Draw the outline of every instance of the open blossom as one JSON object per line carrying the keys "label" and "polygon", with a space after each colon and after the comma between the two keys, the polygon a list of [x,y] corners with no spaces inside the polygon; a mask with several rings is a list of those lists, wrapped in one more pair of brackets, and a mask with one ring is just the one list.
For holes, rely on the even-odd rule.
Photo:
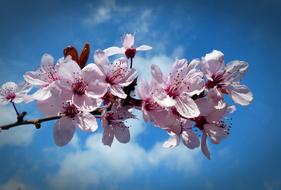
{"label": "open blossom", "polygon": [[246,85],[241,85],[239,81],[241,80],[248,67],[247,63],[243,61],[233,61],[229,63],[225,66],[224,61],[224,54],[219,51],[215,50],[207,55],[203,58],[202,63],[202,67],[205,75],[208,81],[207,80],[206,86],[209,90],[209,95],[213,102],[217,108],[221,108],[225,106],[223,99],[223,94],[229,94],[235,103],[242,105],[247,105],[252,101],[253,95]]}
{"label": "open blossom", "polygon": [[170,137],[171,136],[168,140],[163,143],[163,147],[167,148],[171,148],[179,145],[180,141],[181,138],[182,140],[184,145],[190,149],[192,149],[196,148],[200,146],[200,142],[196,134],[192,129],[192,121],[190,120],[179,118],[175,120],[174,121],[172,125],[178,126],[180,129],[180,131],[176,132],[169,132]]}
{"label": "open blossom", "polygon": [[111,111],[106,112],[102,117],[102,125],[104,129],[102,141],[104,145],[106,145],[111,146],[113,141],[114,137],[121,143],[128,143],[130,140],[130,134],[129,129],[124,123],[125,119],[135,118],[135,114],[134,116],[129,110],[133,107],[127,106],[121,106],[119,102],[116,102],[112,107]]}
{"label": "open blossom", "polygon": [[40,100],[44,100],[48,98],[52,95],[51,91],[56,85],[56,80],[57,82],[59,80],[58,71],[59,64],[54,64],[54,59],[51,55],[47,54],[43,54],[41,61],[41,65],[40,68],[36,71],[30,71],[25,73],[23,77],[24,77],[25,81],[26,81],[32,85],[35,86],[39,88],[31,97],[31,99]]}
{"label": "open blossom", "polygon": [[81,130],[86,131],[93,132],[97,130],[98,126],[95,116],[89,113],[84,111],[72,101],[68,99],[60,94],[56,94],[56,96],[52,96],[45,100],[38,102],[39,109],[46,115],[56,115],[61,114],[63,117],[58,120],[55,125],[54,130],[54,138],[55,144],[59,146],[63,146],[67,144],[72,138],[74,134],[76,127],[80,128]]}
{"label": "open blossom", "polygon": [[135,38],[133,34],[126,34],[123,41],[123,47],[111,47],[104,50],[105,53],[109,56],[117,54],[123,54],[128,58],[134,58],[135,55],[137,51],[145,51],[150,50],[153,48],[147,45],[142,45],[138,47],[136,47],[134,46],[135,40]]}
{"label": "open blossom", "polygon": [[193,149],[199,146],[200,144],[199,140],[195,133],[192,130],[192,124],[191,120],[184,119],[180,117],[178,113],[175,113],[174,109],[165,109],[156,103],[153,98],[154,93],[157,93],[158,89],[156,84],[154,80],[150,83],[143,80],[139,82],[138,92],[138,96],[142,99],[142,109],[145,121],[151,121],[155,125],[167,131],[171,137],[163,144],[164,147],[169,148],[174,147],[178,145],[181,139],[187,148]]}
{"label": "open blossom", "polygon": [[129,68],[128,65],[127,60],[123,58],[116,59],[112,64],[109,61],[107,56],[104,51],[96,51],[94,57],[94,61],[99,68],[102,73],[102,77],[100,80],[108,84],[110,93],[118,97],[123,99],[127,97],[127,95],[123,90],[123,88],[127,86],[133,82],[136,78],[137,77],[137,73],[135,69],[133,68]]}
{"label": "open blossom", "polygon": [[161,70],[158,66],[153,64],[151,65],[152,75],[155,81],[157,81],[161,89],[158,93],[155,93],[154,97],[159,104],[164,107],[175,107],[177,111],[182,117],[189,118],[197,117],[200,113],[197,106],[191,97],[199,94],[204,90],[204,86],[203,73],[196,69],[197,64],[198,65],[197,61],[194,61],[189,64],[186,60],[182,59],[183,60],[176,60],[174,64],[171,72],[168,76],[164,76]]}
{"label": "open blossom", "polygon": [[3,105],[10,103],[8,102],[20,103],[26,100],[27,94],[31,89],[31,85],[30,85],[27,83],[22,83],[18,85],[16,83],[12,82],[7,82],[3,84],[0,89],[0,104]]}
{"label": "open blossom", "polygon": [[88,111],[92,111],[98,107],[99,103],[99,98],[103,97],[107,91],[108,85],[100,80],[104,77],[103,75],[95,64],[89,64],[82,69],[80,68],[78,64],[69,57],[66,57],[60,64],[58,72],[60,79],[59,85],[62,89],[62,92],[70,97],[76,105]]}
{"label": "open blossom", "polygon": [[222,121],[224,117],[225,116],[229,113],[233,112],[236,108],[233,106],[225,106],[224,108],[220,109],[215,109],[208,99],[206,98],[201,98],[197,100],[196,101],[196,102],[200,110],[200,116],[199,116],[194,119],[195,125],[196,127],[202,131],[201,145],[201,149],[205,156],[209,159],[210,159],[210,154],[207,145],[206,141],[207,137],[209,137],[212,143],[217,144],[228,135],[229,131],[228,126]]}
{"label": "open blossom", "polygon": [[139,97],[142,101],[142,107],[143,117],[145,121],[151,121],[157,123],[157,120],[159,120],[161,116],[161,120],[162,119],[161,114],[166,114],[166,111],[160,106],[158,104],[154,99],[153,97],[154,93],[156,93],[158,89],[157,90],[157,85],[155,81],[154,80],[149,83],[147,81],[143,80],[140,80],[138,84],[137,93]]}

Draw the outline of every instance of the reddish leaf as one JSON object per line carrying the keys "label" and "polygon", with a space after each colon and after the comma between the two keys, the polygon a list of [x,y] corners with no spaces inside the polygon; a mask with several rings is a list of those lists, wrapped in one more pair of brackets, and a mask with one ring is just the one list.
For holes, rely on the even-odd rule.
{"label": "reddish leaf", "polygon": [[78,54],[76,48],[72,46],[69,46],[65,48],[64,51],[64,55],[65,57],[69,55],[73,58],[71,59],[74,60],[77,64],[78,62]]}
{"label": "reddish leaf", "polygon": [[90,50],[90,45],[87,43],[86,42],[80,54],[79,61],[78,63],[81,69],[84,68],[87,62],[89,56]]}

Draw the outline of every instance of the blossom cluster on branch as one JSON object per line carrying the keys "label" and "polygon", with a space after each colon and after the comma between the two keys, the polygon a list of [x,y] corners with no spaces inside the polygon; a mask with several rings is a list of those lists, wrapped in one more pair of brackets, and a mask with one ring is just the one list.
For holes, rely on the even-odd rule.
{"label": "blossom cluster on branch", "polygon": [[[229,95],[234,103],[246,106],[252,101],[253,96],[250,90],[240,82],[248,67],[247,62],[235,60],[225,65],[224,60],[224,53],[215,50],[200,59],[195,59],[189,62],[185,59],[176,59],[171,67],[169,74],[165,75],[159,66],[152,64],[151,69],[152,80],[138,79],[137,71],[133,66],[133,61],[137,51],[146,51],[153,48],[145,44],[135,48],[135,36],[131,34],[125,34],[122,47],[111,47],[104,50],[96,50],[94,54],[94,63],[86,64],[90,54],[90,44],[85,44],[80,55],[72,45],[64,49],[64,56],[56,61],[49,53],[42,56],[40,68],[35,71],[26,72],[23,77],[26,82],[19,84],[8,82],[3,84],[0,90],[0,104],[4,105],[8,103],[12,104],[18,116],[17,120],[14,124],[0,126],[0,130],[24,124],[33,124],[39,129],[42,122],[57,119],[54,129],[54,142],[59,146],[64,146],[71,140],[77,127],[84,131],[95,132],[98,127],[97,119],[101,120],[103,131],[102,143],[111,147],[114,138],[121,143],[126,143],[130,141],[130,134],[129,127],[125,125],[124,121],[131,118],[137,118],[132,113],[133,109],[138,109],[142,111],[144,120],[166,131],[170,136],[163,146],[167,148],[178,146],[181,140],[188,149],[200,147],[205,156],[210,160],[210,155],[207,145],[207,137],[212,143],[217,144],[229,134],[230,125],[226,122],[226,116],[235,111],[236,107],[225,102],[225,96]],[[26,112],[20,113],[14,104],[23,102],[27,103],[36,100],[39,109],[47,118],[32,120],[24,120]],[[136,90],[139,100],[130,95]],[[30,95],[31,87],[37,88],[35,92]],[[110,61],[111,55],[118,59]]]}

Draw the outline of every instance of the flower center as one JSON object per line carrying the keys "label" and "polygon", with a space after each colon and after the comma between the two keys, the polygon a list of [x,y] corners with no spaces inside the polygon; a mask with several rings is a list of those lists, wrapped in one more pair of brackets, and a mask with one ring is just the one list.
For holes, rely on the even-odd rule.
{"label": "flower center", "polygon": [[136,53],[136,49],[134,48],[128,48],[127,50],[126,48],[125,54],[127,58],[134,58],[134,57]]}
{"label": "flower center", "polygon": [[165,90],[165,91],[167,94],[169,96],[175,99],[178,95],[179,97],[179,92],[177,87],[175,86],[168,86]]}
{"label": "flower center", "polygon": [[201,130],[205,129],[204,128],[204,124],[208,123],[207,122],[205,117],[203,116],[199,116],[194,119],[196,127],[200,129]]}
{"label": "flower center", "polygon": [[69,102],[67,102],[63,105],[64,113],[67,117],[74,118],[79,112],[79,111],[76,105],[73,104]]}
{"label": "flower center", "polygon": [[12,93],[8,93],[5,98],[8,100],[12,101],[16,96],[15,93],[11,92]]}
{"label": "flower center", "polygon": [[80,80],[72,84],[72,87],[74,94],[79,95],[84,95],[87,88],[87,85],[84,81]]}
{"label": "flower center", "polygon": [[216,86],[220,86],[219,84],[224,80],[223,75],[224,74],[219,74],[217,75],[213,75],[212,77],[213,81],[209,80],[207,81],[206,86],[208,89],[212,88]]}

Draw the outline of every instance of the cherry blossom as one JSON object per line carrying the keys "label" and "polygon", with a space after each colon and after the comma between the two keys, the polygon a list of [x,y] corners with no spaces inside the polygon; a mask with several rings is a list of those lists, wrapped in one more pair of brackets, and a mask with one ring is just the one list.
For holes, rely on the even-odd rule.
{"label": "cherry blossom", "polygon": [[72,138],[74,134],[76,127],[80,128],[81,130],[86,131],[92,132],[96,131],[98,127],[97,122],[95,116],[88,112],[83,111],[82,109],[71,100],[69,100],[63,95],[57,92],[56,96],[52,96],[45,100],[38,102],[38,106],[41,111],[46,115],[63,115],[56,123],[54,129],[54,138],[55,144],[59,146],[63,146],[67,144]]}
{"label": "cherry blossom", "polygon": [[38,87],[39,89],[31,96],[31,100],[35,99],[36,100],[44,100],[48,98],[52,95],[51,90],[56,87],[56,82],[59,80],[58,71],[59,64],[54,64],[54,58],[49,54],[44,54],[41,59],[41,65],[39,69],[35,71],[30,71],[25,73],[23,77],[24,77],[25,81],[26,81],[32,85]]}
{"label": "cherry blossom", "polygon": [[129,59],[131,59],[135,57],[136,52],[141,51],[145,51],[150,50],[153,48],[147,45],[142,45],[138,47],[136,47],[134,46],[135,42],[135,38],[134,34],[131,34],[129,33],[125,35],[123,42],[123,47],[111,47],[104,50],[105,53],[109,56],[115,55],[118,54],[123,54]]}
{"label": "cherry blossom", "polygon": [[171,136],[168,140],[163,143],[163,147],[167,148],[171,148],[179,145],[180,141],[181,138],[183,142],[183,143],[187,148],[192,149],[196,148],[200,146],[200,142],[196,134],[192,129],[192,122],[191,120],[183,119],[177,119],[172,125],[179,126],[181,130],[177,133],[171,132],[168,134]]}
{"label": "cherry blossom", "polygon": [[104,130],[103,135],[102,141],[104,145],[106,145],[111,146],[113,141],[114,137],[121,143],[128,143],[130,140],[130,134],[129,129],[124,123],[125,119],[135,118],[135,114],[134,116],[129,110],[133,107],[127,106],[121,106],[119,101],[118,103],[113,104],[111,111],[109,111],[102,116],[102,126]]}
{"label": "cherry blossom", "polygon": [[60,78],[59,85],[62,89],[63,93],[64,93],[71,97],[74,103],[80,107],[88,111],[92,111],[98,107],[100,102],[99,98],[103,97],[107,91],[108,85],[100,80],[104,77],[103,74],[95,64],[89,64],[82,69],[80,68],[78,64],[69,57],[66,57],[60,64],[59,71],[58,69],[58,74]]}
{"label": "cherry blossom", "polygon": [[8,102],[20,103],[27,100],[27,94],[31,89],[31,85],[30,85],[27,83],[22,83],[18,85],[16,83],[12,82],[7,82],[3,84],[0,89],[0,105],[4,105],[10,103]]}
{"label": "cherry blossom", "polygon": [[212,143],[216,144],[220,144],[221,140],[228,136],[229,130],[228,126],[222,121],[225,115],[234,111],[235,111],[235,107],[233,106],[227,106],[227,105],[223,108],[222,109],[218,109],[214,108],[211,102],[206,98],[201,98],[197,100],[196,101],[196,102],[200,110],[200,114],[198,117],[194,118],[195,126],[202,131],[201,145],[201,149],[205,156],[209,159],[210,159],[210,153],[208,149],[206,141],[207,137],[209,137]]}
{"label": "cherry blossom", "polygon": [[110,93],[120,98],[125,99],[128,95],[123,91],[123,87],[127,86],[133,82],[136,78],[137,77],[137,73],[135,69],[133,68],[128,68],[128,64],[126,59],[122,58],[116,59],[112,64],[110,63],[106,54],[104,51],[96,51],[94,57],[94,61],[99,68],[102,73],[102,77],[100,80],[108,84]]}
{"label": "cherry blossom", "polygon": [[145,121],[149,121],[150,120],[155,122],[156,123],[157,123],[157,119],[161,117],[160,116],[159,114],[165,114],[167,113],[163,112],[165,110],[160,106],[158,104],[154,99],[153,96],[155,95],[153,94],[157,92],[157,85],[155,81],[151,81],[151,83],[146,82],[148,81],[142,80],[138,82],[140,83],[139,84],[137,89],[137,93],[139,97],[142,101],[142,107],[143,117]]}
{"label": "cherry blossom", "polygon": [[[145,79],[137,80],[137,71],[132,67],[133,59],[137,51],[144,51],[153,49],[145,44],[135,48],[135,36],[131,34],[125,34],[123,43],[123,47],[111,47],[104,50],[97,50],[93,55],[94,63],[87,64],[90,53],[90,44],[86,43],[79,54],[75,46],[69,46],[64,49],[62,57],[56,63],[50,54],[44,54],[41,59],[41,66],[35,71],[26,72],[23,76],[26,82],[19,85],[13,82],[4,83],[0,89],[0,104],[4,105],[10,102],[17,113],[17,119],[15,123],[0,126],[0,131],[25,124],[31,124],[40,129],[42,122],[57,120],[53,130],[55,145],[64,146],[70,142],[77,127],[84,131],[93,132],[97,130],[98,126],[96,118],[99,118],[103,129],[102,143],[111,147],[115,137],[121,143],[128,143],[131,137],[127,119],[136,119],[132,109],[142,110],[144,120],[165,131],[170,137],[162,144],[166,148],[176,147],[181,143],[189,149],[200,148],[206,158],[211,159],[210,152],[207,145],[209,141],[214,144],[218,144],[228,136],[230,127],[227,123],[227,115],[235,111],[235,106],[229,106],[225,100],[225,96],[229,95],[236,104],[247,105],[253,100],[253,95],[246,85],[239,84],[249,65],[243,61],[233,61],[225,65],[223,52],[215,50],[200,59],[193,59],[190,63],[185,59],[175,59],[169,74],[164,74],[157,64],[151,64],[152,81],[148,81]],[[25,118],[27,112],[18,112],[15,103],[29,102],[36,99],[39,110],[47,117],[29,120]],[[34,94],[28,95],[32,86],[37,88]],[[115,55],[113,60],[108,60],[111,55]],[[137,93],[135,97],[135,88]]]}
{"label": "cherry blossom", "polygon": [[188,118],[192,118],[198,116],[200,112],[197,106],[191,97],[199,94],[204,90],[204,86],[203,73],[196,69],[197,63],[194,62],[189,64],[185,59],[180,60],[176,60],[172,68],[171,72],[168,76],[164,76],[161,70],[158,66],[153,64],[151,65],[152,75],[155,81],[157,81],[159,86],[162,88],[159,92],[154,95],[155,100],[161,105],[165,107],[175,107],[179,114],[183,117]]}
{"label": "cherry blossom", "polygon": [[246,85],[241,85],[239,81],[241,80],[246,71],[248,67],[248,63],[241,61],[236,60],[229,63],[225,66],[224,61],[224,54],[219,51],[215,50],[205,56],[202,60],[202,67],[205,75],[207,79],[206,87],[210,90],[210,97],[213,101],[217,108],[221,108],[224,107],[223,98],[223,94],[229,94],[235,103],[242,105],[247,105],[252,101],[253,95]]}

